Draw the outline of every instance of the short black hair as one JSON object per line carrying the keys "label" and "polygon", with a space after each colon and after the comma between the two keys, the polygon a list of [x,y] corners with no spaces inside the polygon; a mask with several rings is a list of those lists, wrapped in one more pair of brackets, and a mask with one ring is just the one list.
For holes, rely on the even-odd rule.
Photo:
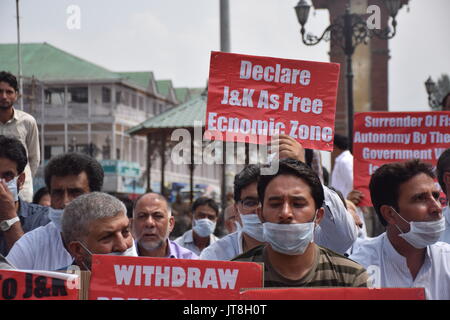
{"label": "short black hair", "polygon": [[334,137],[334,141],[333,144],[342,150],[348,150],[349,148],[349,140],[347,136],[336,133],[335,133]]}
{"label": "short black hair", "polygon": [[42,197],[48,194],[49,196],[50,194],[48,188],[44,186],[37,190],[34,195],[32,201],[32,203],[36,204],[40,204],[39,203]]}
{"label": "short black hair", "polygon": [[101,191],[103,185],[104,173],[103,168],[97,160],[87,155],[79,153],[66,153],[57,156],[51,159],[45,168],[45,182],[49,190],[51,190],[51,180],[52,176],[63,177],[70,175],[78,175],[83,172],[85,172],[88,178],[90,192]]}
{"label": "short black hair", "polygon": [[235,175],[234,182],[234,200],[237,204],[241,199],[241,193],[242,189],[243,189],[252,183],[257,182],[260,175],[260,168],[259,166],[254,164],[250,164],[245,167],[239,173]]}
{"label": "short black hair", "polygon": [[384,164],[375,171],[371,178],[369,186],[372,204],[383,226],[387,226],[387,221],[382,216],[380,209],[382,205],[387,205],[393,207],[398,213],[398,199],[400,186],[417,175],[423,173],[434,179],[436,177],[434,173],[432,165],[422,162],[417,159],[408,161]]}
{"label": "short black hair", "polygon": [[268,184],[276,177],[280,175],[292,175],[300,178],[310,187],[311,191],[311,196],[313,197],[315,204],[317,210],[323,206],[324,198],[324,192],[323,187],[318,176],[309,166],[302,162],[294,159],[287,158],[279,160],[279,168],[277,173],[273,175],[262,175],[259,177],[257,189],[258,189],[258,196],[262,205],[264,202],[264,198],[266,189]]}
{"label": "short black hair", "polygon": [[18,84],[17,79],[12,73],[4,71],[1,71],[0,74],[0,82],[5,82],[9,84],[17,93],[18,91]]}
{"label": "short black hair", "polygon": [[447,194],[447,191],[446,186],[443,180],[443,176],[445,172],[450,172],[450,148],[446,150],[440,155],[440,156],[438,160],[436,168],[437,168],[437,173],[438,181],[444,193]]}
{"label": "short black hair", "polygon": [[214,199],[206,197],[200,197],[196,199],[192,205],[192,214],[196,209],[198,207],[204,205],[206,205],[213,209],[215,211],[217,218],[219,215],[219,208],[217,204],[214,200]]}
{"label": "short black hair", "polygon": [[28,162],[26,150],[21,141],[13,137],[8,137],[0,134],[0,157],[8,159],[11,161],[16,163],[16,167],[19,174],[23,172]]}

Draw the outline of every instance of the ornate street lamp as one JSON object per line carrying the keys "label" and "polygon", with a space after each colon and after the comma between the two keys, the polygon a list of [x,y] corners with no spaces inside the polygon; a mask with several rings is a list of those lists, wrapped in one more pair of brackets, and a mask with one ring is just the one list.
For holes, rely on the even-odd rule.
{"label": "ornate street lamp", "polygon": [[362,43],[367,44],[370,38],[376,37],[387,40],[395,37],[397,23],[396,16],[401,5],[401,0],[385,0],[384,3],[392,20],[391,24],[392,28],[388,26],[380,30],[369,28],[364,17],[360,15],[351,13],[348,5],[344,14],[336,18],[324,31],[320,37],[309,34],[305,35],[305,25],[308,19],[309,12],[311,7],[306,0],[300,0],[294,8],[301,27],[302,42],[306,45],[311,46],[318,44],[321,40],[330,41],[331,39],[332,44],[341,47],[346,57],[346,78],[347,100],[348,137],[350,142],[350,146],[352,149],[353,133],[353,114],[354,110],[353,99],[353,83],[352,56],[357,46]]}

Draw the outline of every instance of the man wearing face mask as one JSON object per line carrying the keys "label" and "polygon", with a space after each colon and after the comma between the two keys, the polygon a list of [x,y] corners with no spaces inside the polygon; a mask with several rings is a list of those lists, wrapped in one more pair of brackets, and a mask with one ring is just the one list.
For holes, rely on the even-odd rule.
{"label": "man wearing face mask", "polygon": [[349,257],[367,268],[370,266],[375,269],[374,286],[381,287],[424,287],[427,299],[450,300],[450,245],[443,242],[437,242],[445,229],[445,224],[439,199],[440,192],[434,181],[435,175],[431,165],[415,160],[405,162],[386,164],[377,169],[371,178],[369,186],[372,203],[381,222],[386,228],[386,232],[377,237],[361,242],[359,249]]}
{"label": "man wearing face mask", "polygon": [[267,244],[258,246],[236,257],[232,261],[264,262],[264,287],[366,287],[368,277],[363,267],[353,261],[326,248],[318,246],[314,241],[314,230],[321,221],[324,214],[324,192],[320,180],[310,167],[299,161],[291,159],[284,159],[279,161],[279,171],[274,175],[261,175],[257,184],[258,196],[262,205],[257,209],[257,215],[262,223],[264,240]]}
{"label": "man wearing face mask", "polygon": [[74,260],[75,264],[79,266],[81,270],[91,270],[92,254],[100,254],[126,256],[132,256],[137,257],[136,247],[130,229],[130,222],[126,213],[127,211],[125,206],[121,201],[114,197],[105,193],[98,192],[94,192],[80,196],[66,206],[62,219],[62,236],[70,253]]}
{"label": "man wearing face mask", "polygon": [[[237,221],[243,226],[241,230],[226,236],[216,242],[204,250],[200,256],[200,259],[209,260],[229,260],[242,253],[264,243],[262,228],[262,224],[257,215],[256,211],[260,204],[257,191],[257,181],[260,175],[260,168],[256,165],[248,165],[239,173],[235,176],[234,185],[234,196]],[[316,243],[339,253],[344,254],[348,248],[350,248],[357,236],[357,228],[352,217],[345,207],[338,195],[334,191],[323,185],[325,196],[324,208],[325,212],[321,225],[316,229]],[[304,149],[299,143],[289,136],[283,135],[278,136],[279,154],[279,158],[292,158],[305,163]]]}
{"label": "man wearing face mask", "polygon": [[162,195],[155,193],[148,193],[141,196],[136,200],[133,211],[132,231],[134,239],[136,240],[137,248],[139,256],[143,256],[167,258],[190,259],[198,259],[197,255],[191,251],[182,247],[173,241],[169,240],[169,236],[173,229],[175,224],[175,219],[172,215],[171,209],[168,202]]}
{"label": "man wearing face mask", "polygon": [[64,208],[74,199],[84,194],[96,191],[100,191],[102,187],[104,174],[102,167],[95,159],[86,155],[77,153],[67,153],[52,158],[45,168],[45,181],[51,197],[51,207],[49,213],[49,217],[51,222],[44,226],[33,230],[27,233],[16,242],[10,251],[7,257],[10,262],[20,269],[33,270],[57,270],[68,266],[73,260],[64,243],[61,236],[61,219]]}
{"label": "man wearing face mask", "polygon": [[200,197],[192,204],[192,217],[193,215],[192,229],[187,231],[181,236],[175,240],[176,243],[185,248],[190,250],[198,255],[207,247],[219,239],[213,234],[216,227],[218,216],[218,206],[213,199],[205,197]]}
{"label": "man wearing face mask", "polygon": [[[443,191],[446,195],[447,199],[447,206],[443,210],[443,215],[445,219],[446,223],[446,229],[441,236],[440,241],[447,242],[445,243],[450,243],[450,202],[449,204],[450,198],[450,148],[442,153],[438,160],[437,167],[437,174],[439,183]],[[449,100],[449,109],[450,107],[450,97]]]}
{"label": "man wearing face mask", "polygon": [[34,229],[40,226],[46,225],[49,221],[48,216],[48,208],[38,205],[29,203],[23,200],[18,194],[25,181],[25,168],[27,164],[27,157],[25,148],[18,139],[11,137],[0,135],[0,253],[6,255],[17,240],[19,240],[25,233]]}

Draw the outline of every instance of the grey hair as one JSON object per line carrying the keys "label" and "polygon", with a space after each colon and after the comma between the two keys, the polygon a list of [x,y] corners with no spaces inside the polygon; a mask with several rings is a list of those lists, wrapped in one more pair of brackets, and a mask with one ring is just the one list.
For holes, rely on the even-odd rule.
{"label": "grey hair", "polygon": [[100,192],[93,192],[79,196],[68,204],[65,209],[62,218],[62,235],[64,240],[67,244],[73,241],[77,241],[88,235],[89,229],[89,225],[96,220],[115,217],[121,213],[126,215],[127,209],[123,202],[116,198],[108,194]]}

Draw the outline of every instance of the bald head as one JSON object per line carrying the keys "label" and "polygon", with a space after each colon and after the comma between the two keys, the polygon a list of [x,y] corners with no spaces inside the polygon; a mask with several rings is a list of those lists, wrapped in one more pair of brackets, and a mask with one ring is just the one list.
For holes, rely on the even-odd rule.
{"label": "bald head", "polygon": [[136,209],[140,204],[140,202],[147,203],[161,204],[165,204],[165,209],[166,207],[168,214],[169,218],[172,214],[170,205],[165,197],[160,194],[156,193],[147,193],[139,196],[134,203],[133,210],[133,217],[135,217],[136,213]]}

